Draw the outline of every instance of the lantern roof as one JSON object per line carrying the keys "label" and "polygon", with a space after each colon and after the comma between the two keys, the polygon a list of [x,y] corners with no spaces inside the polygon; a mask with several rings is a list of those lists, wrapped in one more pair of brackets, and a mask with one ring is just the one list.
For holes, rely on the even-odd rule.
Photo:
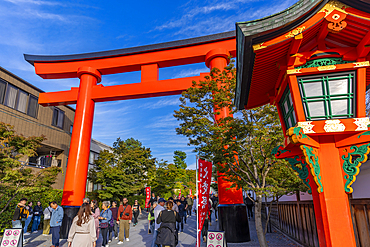
{"label": "lantern roof", "polygon": [[[238,109],[250,109],[274,102],[276,94],[281,91],[279,87],[282,80],[286,75],[287,70],[296,68],[303,65],[308,61],[320,58],[335,57],[344,61],[356,61],[359,57],[367,58],[370,48],[370,4],[360,0],[300,0],[288,9],[262,19],[236,23],[237,53],[237,83],[235,103]],[[336,24],[345,19],[344,27]],[[332,24],[331,29],[327,27]]]}

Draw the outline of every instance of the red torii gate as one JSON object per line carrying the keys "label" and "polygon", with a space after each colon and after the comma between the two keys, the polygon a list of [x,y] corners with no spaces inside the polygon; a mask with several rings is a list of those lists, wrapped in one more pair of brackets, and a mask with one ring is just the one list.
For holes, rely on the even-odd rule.
{"label": "red torii gate", "polygon": [[[85,195],[86,182],[95,102],[99,102],[154,97],[179,94],[190,87],[193,81],[203,79],[207,73],[198,76],[164,80],[158,80],[158,69],[168,67],[205,62],[207,67],[223,69],[227,64],[228,56],[236,57],[236,46],[235,31],[177,41],[131,48],[100,52],[71,55],[54,56],[24,55],[25,59],[35,67],[36,74],[45,79],[80,78],[80,86],[67,91],[41,93],[39,97],[39,104],[46,106],[52,106],[76,104],[76,109],[63,194],[62,205],[68,208],[80,206]],[[141,70],[141,83],[126,84],[106,87],[100,84],[102,75],[121,73]],[[242,190],[228,189],[231,184],[219,176],[218,181],[219,203],[227,205],[238,205],[243,204]],[[218,117],[225,117],[229,115],[226,108]],[[234,231],[233,236],[242,229],[238,223],[238,229],[229,229]],[[234,221],[227,216],[231,222]]]}

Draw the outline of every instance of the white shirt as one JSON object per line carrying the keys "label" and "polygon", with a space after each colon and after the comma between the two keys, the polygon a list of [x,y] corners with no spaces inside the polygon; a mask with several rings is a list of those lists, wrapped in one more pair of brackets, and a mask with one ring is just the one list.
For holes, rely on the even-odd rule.
{"label": "white shirt", "polygon": [[196,212],[197,208],[197,199],[194,199],[193,201],[193,205],[192,210],[195,210]]}
{"label": "white shirt", "polygon": [[155,224],[155,230],[158,230],[159,229],[161,224],[157,224],[156,222],[160,212],[164,210],[165,210],[165,208],[158,204],[155,208],[154,210]]}
{"label": "white shirt", "polygon": [[44,213],[44,220],[47,220],[51,218],[51,215],[52,209],[50,206],[46,208],[45,209],[43,213]]}

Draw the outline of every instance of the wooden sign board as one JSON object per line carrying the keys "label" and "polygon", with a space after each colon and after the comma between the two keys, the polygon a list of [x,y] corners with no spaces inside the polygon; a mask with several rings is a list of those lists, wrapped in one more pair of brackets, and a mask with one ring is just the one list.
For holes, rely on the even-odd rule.
{"label": "wooden sign board", "polygon": [[5,229],[1,242],[0,247],[22,247],[23,245],[23,229],[13,228],[9,229]]}
{"label": "wooden sign board", "polygon": [[225,232],[223,231],[208,231],[207,236],[207,242],[206,246],[209,247],[226,247],[227,245],[225,237]]}

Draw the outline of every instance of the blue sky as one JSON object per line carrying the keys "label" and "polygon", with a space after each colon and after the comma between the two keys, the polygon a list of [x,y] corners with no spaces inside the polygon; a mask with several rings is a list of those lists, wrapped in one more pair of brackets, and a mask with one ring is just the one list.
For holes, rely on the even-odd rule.
{"label": "blue sky", "polygon": [[[0,65],[15,74],[47,92],[63,90],[68,90],[72,87],[78,87],[78,79],[44,80],[36,75],[33,67],[24,60],[23,54],[52,55],[102,51],[164,42],[235,30],[235,22],[258,19],[281,11],[294,4],[296,0],[273,1],[269,0],[223,0],[199,1],[195,0],[183,1],[122,1],[80,0],[70,1],[36,0],[0,0]],[[189,168],[195,169],[195,156],[185,137],[176,135],[175,129],[179,124],[172,115],[179,105],[178,95],[164,97],[100,103],[96,103],[93,133],[93,138],[110,145],[119,137],[126,139],[132,137],[141,141],[146,147],[150,147],[155,158],[172,161],[175,149],[185,151],[188,155],[187,161]],[[204,63],[170,68],[160,69],[159,74],[160,79],[193,76],[208,70]],[[140,81],[140,72],[103,76],[102,85],[115,85]]]}

